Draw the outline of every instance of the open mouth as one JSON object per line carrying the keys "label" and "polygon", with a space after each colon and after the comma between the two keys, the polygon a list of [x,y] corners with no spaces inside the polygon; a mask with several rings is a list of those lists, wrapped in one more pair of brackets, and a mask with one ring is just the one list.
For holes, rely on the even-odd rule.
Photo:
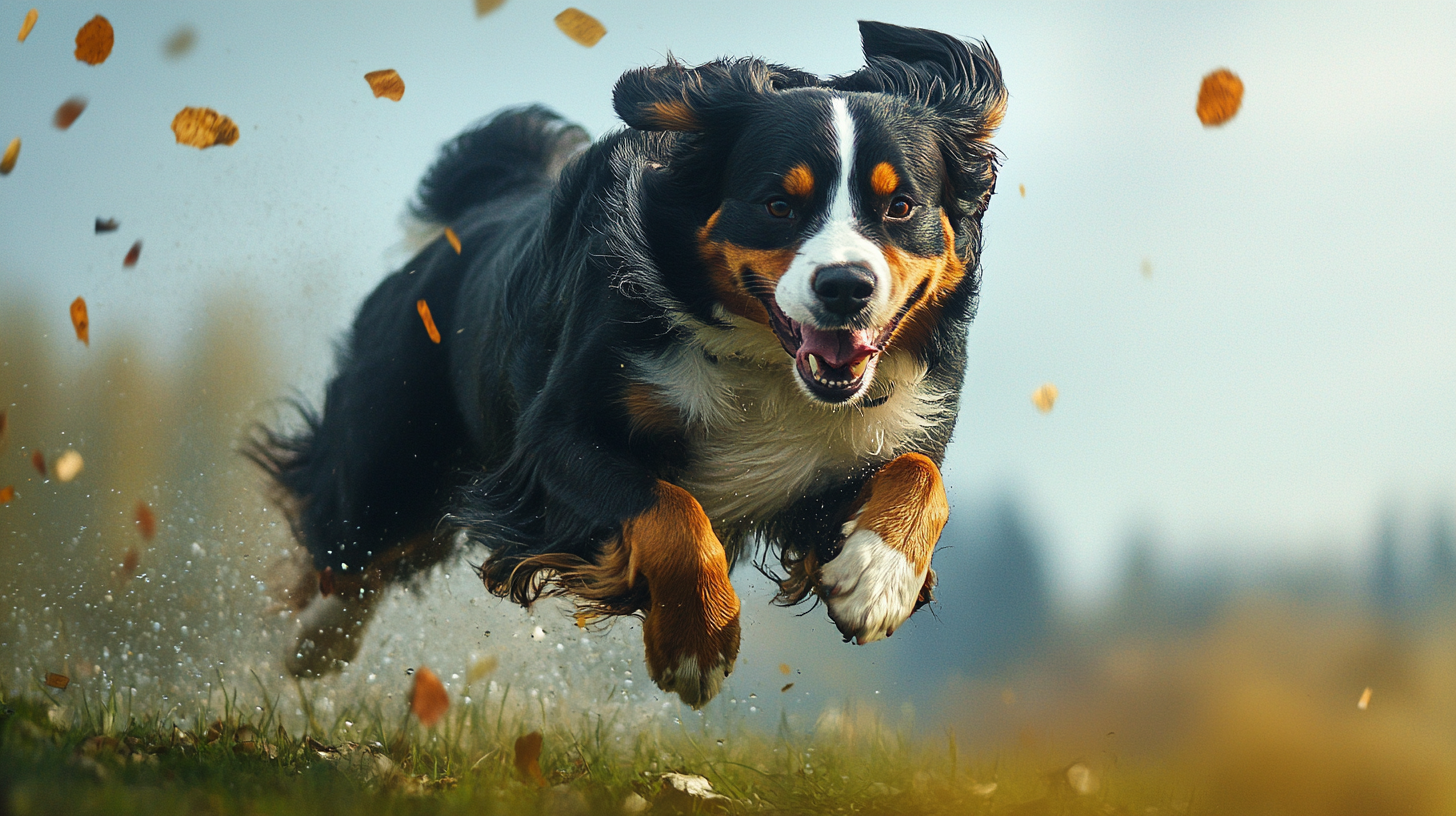
{"label": "open mouth", "polygon": [[822,401],[833,403],[845,402],[861,394],[872,379],[879,356],[903,318],[924,293],[923,284],[885,326],[862,329],[823,329],[791,319],[778,307],[766,282],[750,273],[744,273],[746,288],[762,303],[769,315],[771,327],[786,352],[795,359],[795,370],[809,391]]}

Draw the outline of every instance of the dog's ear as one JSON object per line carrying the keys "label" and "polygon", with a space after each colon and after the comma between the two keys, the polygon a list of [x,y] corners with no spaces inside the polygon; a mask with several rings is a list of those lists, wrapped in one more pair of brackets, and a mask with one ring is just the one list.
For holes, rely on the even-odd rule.
{"label": "dog's ear", "polygon": [[985,42],[969,42],[938,32],[867,21],[859,22],[867,67],[832,81],[830,86],[841,90],[885,93],[903,97],[929,109],[941,138],[941,149],[952,187],[945,203],[955,226],[957,250],[965,260],[979,251],[977,224],[994,188],[997,153],[988,141],[1003,119],[1008,95],[995,56]]}
{"label": "dog's ear", "polygon": [[717,124],[737,121],[742,110],[767,94],[788,88],[821,84],[817,76],[754,59],[720,60],[690,69],[670,57],[666,65],[629,71],[619,79],[613,94],[614,108],[623,121],[637,130],[697,132],[713,129]]}

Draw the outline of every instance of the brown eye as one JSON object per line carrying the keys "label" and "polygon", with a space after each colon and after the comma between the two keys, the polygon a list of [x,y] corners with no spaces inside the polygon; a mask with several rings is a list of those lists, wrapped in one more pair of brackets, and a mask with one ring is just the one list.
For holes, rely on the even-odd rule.
{"label": "brown eye", "polygon": [[793,216],[793,209],[789,202],[783,198],[774,198],[766,202],[766,208],[769,214],[776,218],[787,218]]}
{"label": "brown eye", "polygon": [[913,203],[908,197],[902,196],[897,196],[889,202],[886,212],[886,217],[892,219],[898,220],[906,218],[910,215],[913,209]]}

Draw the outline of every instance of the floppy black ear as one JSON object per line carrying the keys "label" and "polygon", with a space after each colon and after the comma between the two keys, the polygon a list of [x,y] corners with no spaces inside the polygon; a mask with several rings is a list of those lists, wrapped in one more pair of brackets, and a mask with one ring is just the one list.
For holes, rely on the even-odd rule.
{"label": "floppy black ear", "polygon": [[666,65],[629,71],[619,79],[613,94],[614,108],[625,123],[638,130],[699,132],[729,120],[745,106],[766,94],[785,89],[821,84],[817,76],[755,59],[719,60],[690,69],[670,57]]}

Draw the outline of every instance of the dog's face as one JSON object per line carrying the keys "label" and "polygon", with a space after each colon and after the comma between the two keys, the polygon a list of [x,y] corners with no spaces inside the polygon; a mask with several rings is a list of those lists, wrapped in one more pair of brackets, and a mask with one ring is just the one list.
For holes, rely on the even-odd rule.
{"label": "dog's face", "polygon": [[854,403],[869,389],[880,355],[892,345],[910,347],[927,342],[941,303],[960,288],[977,262],[981,213],[994,183],[994,155],[984,140],[999,121],[1006,96],[990,52],[937,33],[863,23],[868,68],[828,83],[753,61],[714,63],[690,71],[675,65],[628,74],[617,87],[617,109],[634,128],[692,132],[678,166],[670,168],[707,216],[693,231],[692,245],[707,278],[699,289],[711,299],[713,311],[737,316],[769,329],[790,357],[799,386],[812,400],[833,404]]}

